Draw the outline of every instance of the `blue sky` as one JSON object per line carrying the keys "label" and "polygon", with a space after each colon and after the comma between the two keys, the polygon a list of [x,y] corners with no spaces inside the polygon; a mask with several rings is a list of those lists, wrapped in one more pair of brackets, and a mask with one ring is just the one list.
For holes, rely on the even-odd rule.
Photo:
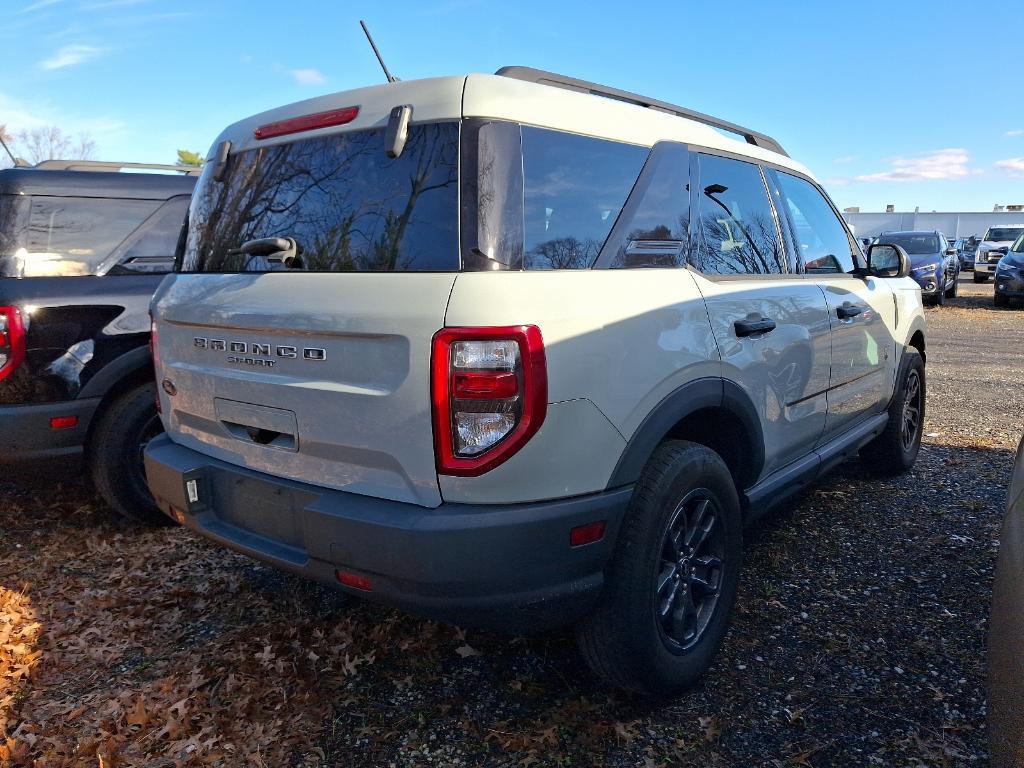
{"label": "blue sky", "polygon": [[0,81],[0,121],[13,131],[52,124],[73,133],[88,131],[97,142],[99,158],[170,163],[179,147],[205,152],[221,128],[242,116],[315,95],[378,82],[383,78],[357,23],[365,17],[392,71],[402,78],[492,71],[505,64],[530,65],[633,90],[726,118],[772,135],[819,176],[839,205],[878,211],[891,202],[900,210],[991,210],[995,203],[1024,203],[1024,98],[1019,89],[1019,1],[775,2],[589,2],[448,0],[397,1],[226,0],[1,0],[0,47],[7,63]]}

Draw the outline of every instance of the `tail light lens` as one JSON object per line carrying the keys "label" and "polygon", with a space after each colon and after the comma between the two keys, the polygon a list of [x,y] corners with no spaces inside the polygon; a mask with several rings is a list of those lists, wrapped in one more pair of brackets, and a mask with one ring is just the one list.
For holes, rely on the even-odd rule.
{"label": "tail light lens", "polygon": [[547,400],[547,374],[542,336],[536,325],[480,328],[449,328],[439,331],[434,337],[432,355],[432,393],[436,458],[438,473],[461,476],[478,476],[503,463],[523,446],[539,429],[545,417]]}
{"label": "tail light lens", "polygon": [[0,381],[6,378],[24,361],[25,353],[25,330],[22,314],[18,308],[10,306],[0,306]]}

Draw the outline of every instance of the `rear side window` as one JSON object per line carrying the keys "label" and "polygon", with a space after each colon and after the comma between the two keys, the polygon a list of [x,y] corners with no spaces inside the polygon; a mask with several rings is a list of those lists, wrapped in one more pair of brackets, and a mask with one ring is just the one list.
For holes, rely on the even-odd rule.
{"label": "rear side window", "polygon": [[162,201],[103,198],[58,197],[33,195],[30,202],[28,224],[23,250],[19,249],[15,255],[17,276],[27,277],[92,275],[117,246],[145,219],[159,207]]}
{"label": "rear side window", "polygon": [[182,195],[170,199],[150,217],[118,247],[99,269],[99,274],[149,274],[170,272],[173,266],[175,250],[188,208],[190,196]]}
{"label": "rear side window", "polygon": [[21,260],[17,250],[23,247],[27,219],[28,199],[23,196],[0,194],[0,277],[9,276],[18,276]]}
{"label": "rear side window", "polygon": [[637,178],[648,154],[648,148],[525,126],[522,131],[524,194],[524,242],[525,262],[527,269],[584,269],[593,265]]}
{"label": "rear side window", "polygon": [[719,275],[774,274],[785,272],[783,252],[779,244],[775,220],[759,167],[754,164],[711,155],[699,155],[699,188],[694,195],[697,220],[697,246],[691,256],[695,268],[704,274]]}
{"label": "rear side window", "polygon": [[298,259],[290,261],[291,268],[321,272],[453,271],[459,268],[458,236],[458,127],[457,123],[412,125],[403,153],[393,160],[385,154],[383,129],[329,135],[242,152],[230,158],[223,182],[216,182],[206,173],[194,192],[181,270],[187,272],[277,271],[290,269],[271,247],[254,246],[252,241],[275,238],[295,240]]}
{"label": "rear side window", "polygon": [[787,227],[791,240],[797,251],[797,260],[807,273],[848,273],[854,270],[854,256],[849,236],[831,205],[816,187],[804,180],[786,173],[775,171],[772,176],[777,182],[784,205],[780,214],[783,225]]}

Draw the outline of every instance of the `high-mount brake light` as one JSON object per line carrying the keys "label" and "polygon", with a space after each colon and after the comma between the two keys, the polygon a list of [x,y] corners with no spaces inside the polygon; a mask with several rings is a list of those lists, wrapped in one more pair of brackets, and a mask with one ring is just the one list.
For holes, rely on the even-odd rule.
{"label": "high-mount brake light", "polygon": [[21,312],[17,307],[9,306],[0,306],[0,381],[6,378],[24,361],[26,346],[24,321]]}
{"label": "high-mount brake light", "polygon": [[354,106],[306,115],[261,125],[254,130],[253,135],[258,140],[266,139],[290,134],[347,124],[355,120],[359,112],[359,106]]}
{"label": "high-mount brake light", "polygon": [[443,329],[434,336],[432,354],[432,396],[436,461],[438,473],[459,476],[478,476],[501,464],[518,451],[539,429],[545,418],[547,401],[547,375],[543,339],[537,326],[521,326]]}

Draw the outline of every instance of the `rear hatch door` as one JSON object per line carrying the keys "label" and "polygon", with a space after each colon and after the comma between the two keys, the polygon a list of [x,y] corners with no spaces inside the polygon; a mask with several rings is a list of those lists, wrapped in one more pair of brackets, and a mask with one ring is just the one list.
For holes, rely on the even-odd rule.
{"label": "rear hatch door", "polygon": [[432,335],[443,326],[447,302],[459,268],[458,231],[458,122],[412,124],[404,149],[396,159],[386,154],[384,127],[314,135],[237,152],[216,174],[209,163],[194,193],[179,271],[164,282],[153,303],[158,332],[158,376],[171,380],[174,397],[162,392],[165,425],[173,441],[220,459],[280,477],[430,507],[440,504],[434,458],[430,394],[430,350]]}

